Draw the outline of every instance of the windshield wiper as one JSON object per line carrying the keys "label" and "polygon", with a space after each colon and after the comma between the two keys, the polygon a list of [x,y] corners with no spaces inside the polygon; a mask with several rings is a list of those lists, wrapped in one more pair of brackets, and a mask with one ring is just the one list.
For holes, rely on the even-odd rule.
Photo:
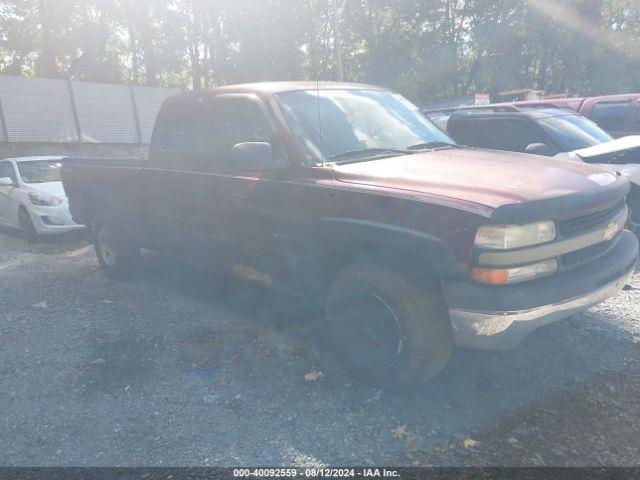
{"label": "windshield wiper", "polygon": [[448,148],[459,148],[459,146],[455,144],[450,143],[441,141],[432,141],[428,142],[420,143],[407,147],[407,150],[418,150],[427,149]]}
{"label": "windshield wiper", "polygon": [[377,156],[385,155],[402,154],[413,153],[403,149],[381,148],[366,148],[362,149],[356,150],[339,153],[330,157],[329,160],[347,160],[356,159],[363,158],[361,159]]}

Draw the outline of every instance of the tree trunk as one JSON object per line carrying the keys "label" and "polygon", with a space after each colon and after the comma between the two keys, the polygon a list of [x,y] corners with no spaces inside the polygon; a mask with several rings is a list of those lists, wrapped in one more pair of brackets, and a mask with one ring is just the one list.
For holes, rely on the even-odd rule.
{"label": "tree trunk", "polygon": [[131,57],[131,81],[134,85],[138,85],[138,59],[137,52],[134,26],[130,23],[128,26],[128,31],[130,47]]}
{"label": "tree trunk", "polygon": [[37,70],[39,75],[43,77],[54,78],[59,76],[58,68],[56,60],[55,47],[50,22],[52,11],[51,13],[52,4],[51,0],[40,0],[38,10],[41,29],[40,43],[40,53],[37,64]]}

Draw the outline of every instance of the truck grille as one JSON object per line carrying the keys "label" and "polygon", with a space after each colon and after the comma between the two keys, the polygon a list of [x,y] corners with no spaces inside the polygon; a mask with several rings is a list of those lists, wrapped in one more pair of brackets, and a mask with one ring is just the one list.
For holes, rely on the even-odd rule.
{"label": "truck grille", "polygon": [[623,201],[607,209],[583,216],[565,220],[558,221],[559,233],[561,237],[571,237],[592,231],[612,220],[625,206],[624,201]]}
{"label": "truck grille", "polygon": [[590,246],[586,248],[565,254],[560,257],[562,265],[565,269],[574,268],[595,260],[609,251],[616,239],[614,239],[594,245]]}

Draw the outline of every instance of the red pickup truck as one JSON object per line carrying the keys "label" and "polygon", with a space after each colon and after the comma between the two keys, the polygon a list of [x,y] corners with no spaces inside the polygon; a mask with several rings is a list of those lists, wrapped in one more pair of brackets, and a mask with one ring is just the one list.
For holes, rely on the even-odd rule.
{"label": "red pickup truck", "polygon": [[590,97],[555,99],[547,99],[543,100],[514,102],[513,104],[520,106],[539,107],[545,108],[552,107],[569,108],[592,120],[611,135],[617,138],[630,135],[640,135],[640,93],[637,94],[620,94],[595,97]]}
{"label": "red pickup truck", "polygon": [[397,93],[373,86],[333,83],[284,82],[229,86],[179,95],[164,102],[156,122],[148,160],[69,159],[63,167],[63,179],[74,221],[92,226],[98,261],[107,274],[119,278],[130,273],[142,247],[200,265],[223,270],[265,286],[307,296],[326,308],[325,334],[348,366],[363,376],[387,386],[417,385],[436,375],[447,363],[453,344],[485,348],[513,348],[534,328],[583,310],[615,294],[626,283],[638,260],[638,241],[624,227],[628,211],[624,201],[630,185],[625,178],[589,165],[558,161],[530,155],[462,148],[422,115],[416,107]]}

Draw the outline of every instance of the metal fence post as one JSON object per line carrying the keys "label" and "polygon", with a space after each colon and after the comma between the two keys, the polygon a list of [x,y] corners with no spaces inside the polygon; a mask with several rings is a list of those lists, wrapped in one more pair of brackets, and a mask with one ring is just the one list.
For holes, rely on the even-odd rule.
{"label": "metal fence post", "polygon": [[71,78],[67,78],[67,83],[71,107],[75,125],[77,137],[77,143],[82,143],[82,135],[80,123],[76,105],[73,89]]}
{"label": "metal fence post", "polygon": [[1,99],[0,100],[0,121],[2,124],[2,129],[5,141],[3,142],[5,143],[9,143],[9,137],[8,130],[5,117]]}
{"label": "metal fence post", "polygon": [[132,104],[132,108],[138,141],[138,145],[142,145],[142,136],[140,123],[138,110],[136,101],[134,88],[132,84],[129,84],[129,88],[130,96]]}

